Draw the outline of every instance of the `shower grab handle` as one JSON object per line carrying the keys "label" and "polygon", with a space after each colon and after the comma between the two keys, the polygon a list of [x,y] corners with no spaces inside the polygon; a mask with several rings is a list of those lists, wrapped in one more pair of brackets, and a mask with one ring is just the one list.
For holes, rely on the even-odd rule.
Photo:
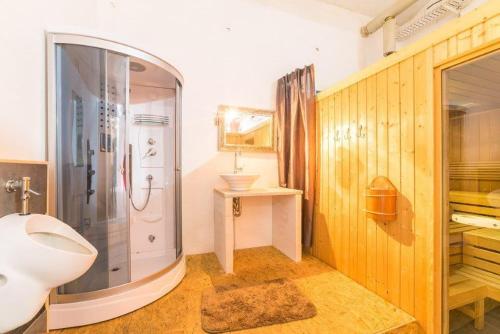
{"label": "shower grab handle", "polygon": [[129,194],[130,202],[132,206],[135,210],[140,212],[145,210],[150,200],[152,185],[153,176],[150,174],[147,175],[146,179],[148,182],[148,193],[145,202],[141,208],[138,208],[135,204],[133,198],[133,190],[132,181],[133,183],[132,174],[132,170],[133,172],[132,165],[133,165],[132,158],[132,144],[129,144]]}
{"label": "shower grab handle", "polygon": [[126,173],[127,175],[127,169],[126,165],[127,161],[127,154],[126,152],[123,156],[122,163],[120,170],[120,173],[122,176],[123,185],[125,190],[127,190],[127,178]]}
{"label": "shower grab handle", "polygon": [[132,144],[129,144],[129,149],[128,156],[129,154],[129,159],[128,163],[129,163],[128,169],[129,183],[129,188],[132,188]]}

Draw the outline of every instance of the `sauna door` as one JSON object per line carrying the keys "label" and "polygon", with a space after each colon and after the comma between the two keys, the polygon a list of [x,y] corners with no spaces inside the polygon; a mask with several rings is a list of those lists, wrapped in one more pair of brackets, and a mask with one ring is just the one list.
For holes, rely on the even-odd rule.
{"label": "sauna door", "polygon": [[448,69],[442,72],[443,92],[443,116],[446,130],[445,135],[445,181],[447,193],[444,211],[448,219],[448,236],[449,244],[447,258],[448,262],[447,297],[448,297],[449,333],[500,333],[500,161],[500,50]]}

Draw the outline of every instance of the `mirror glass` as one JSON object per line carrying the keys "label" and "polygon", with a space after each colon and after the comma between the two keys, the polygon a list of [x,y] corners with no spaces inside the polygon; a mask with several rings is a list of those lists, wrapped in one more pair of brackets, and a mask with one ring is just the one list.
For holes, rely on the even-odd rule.
{"label": "mirror glass", "polygon": [[274,112],[254,109],[237,107],[221,106],[218,112],[219,138],[219,151],[244,151],[271,152],[275,151],[274,118]]}

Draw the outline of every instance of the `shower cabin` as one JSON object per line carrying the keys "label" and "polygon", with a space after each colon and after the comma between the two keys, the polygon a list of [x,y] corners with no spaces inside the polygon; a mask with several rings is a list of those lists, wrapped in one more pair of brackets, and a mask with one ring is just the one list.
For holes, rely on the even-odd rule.
{"label": "shower cabin", "polygon": [[53,329],[83,325],[110,319],[139,308],[159,298],[175,287],[184,277],[185,263],[182,251],[180,124],[182,77],[176,69],[164,61],[146,52],[106,40],[71,34],[49,34],[47,38],[48,66],[48,148],[50,167],[49,201],[50,213],[69,225],[95,246],[99,253],[94,265],[81,277],[56,289],[51,293],[49,327]]}
{"label": "shower cabin", "polygon": [[500,50],[493,51],[457,64],[442,71],[442,119],[444,127],[443,136],[443,182],[444,196],[443,221],[448,223],[444,227],[444,283],[447,302],[444,319],[450,333],[500,333],[500,132]]}

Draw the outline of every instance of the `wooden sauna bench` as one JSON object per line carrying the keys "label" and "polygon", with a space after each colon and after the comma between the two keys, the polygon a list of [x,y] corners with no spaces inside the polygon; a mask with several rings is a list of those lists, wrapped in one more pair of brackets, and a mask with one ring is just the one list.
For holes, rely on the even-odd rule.
{"label": "wooden sauna bench", "polygon": [[479,229],[478,227],[464,224],[457,223],[450,220],[449,225],[449,265],[452,266],[458,264],[463,264],[463,233],[466,232]]}
{"label": "wooden sauna bench", "polygon": [[[496,301],[500,301],[500,229],[483,228],[457,223],[450,220],[449,227],[449,235],[450,245],[449,249],[450,263],[449,292],[448,306],[450,310],[458,309],[474,319],[474,327],[481,330],[484,326],[485,298],[490,298]],[[466,213],[494,215],[496,217],[500,217],[500,196],[481,193],[457,191],[451,191],[449,196],[450,212],[458,211]]]}

